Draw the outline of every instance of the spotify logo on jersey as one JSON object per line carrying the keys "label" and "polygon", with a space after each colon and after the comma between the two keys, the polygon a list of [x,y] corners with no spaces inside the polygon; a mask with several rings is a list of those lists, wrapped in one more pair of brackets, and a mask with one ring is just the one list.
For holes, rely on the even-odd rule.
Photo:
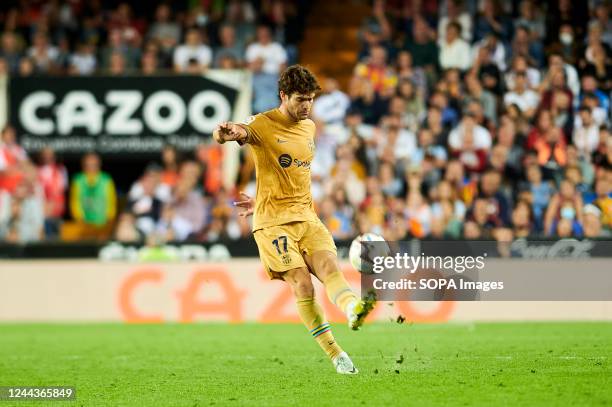
{"label": "spotify logo on jersey", "polygon": [[278,161],[282,168],[287,168],[291,165],[292,161],[292,157],[288,154],[283,154],[279,156]]}

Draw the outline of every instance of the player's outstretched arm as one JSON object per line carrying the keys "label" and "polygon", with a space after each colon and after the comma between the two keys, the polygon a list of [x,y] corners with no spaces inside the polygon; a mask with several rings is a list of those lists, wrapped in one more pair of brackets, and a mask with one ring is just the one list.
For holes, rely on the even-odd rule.
{"label": "player's outstretched arm", "polygon": [[213,136],[214,140],[220,144],[222,144],[228,141],[236,141],[242,144],[242,143],[246,142],[248,135],[247,131],[243,127],[232,122],[223,122],[217,126],[213,132]]}

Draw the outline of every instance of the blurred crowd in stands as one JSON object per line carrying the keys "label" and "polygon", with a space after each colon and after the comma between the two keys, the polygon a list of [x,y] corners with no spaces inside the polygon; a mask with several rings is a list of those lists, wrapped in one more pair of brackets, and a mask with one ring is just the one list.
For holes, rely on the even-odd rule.
{"label": "blurred crowd in stands", "polygon": [[[487,0],[389,1],[377,0],[358,34],[361,46],[349,86],[342,90],[334,77],[320,75],[323,92],[315,101],[312,115],[317,125],[315,160],[312,164],[312,189],[317,211],[336,239],[346,239],[369,230],[394,241],[406,238],[453,238],[509,240],[521,237],[612,237],[612,142],[610,122],[612,27],[609,2],[595,0],[507,1]],[[278,1],[205,1],[183,11],[160,3],[153,11],[135,12],[127,2],[106,9],[101,1],[50,1],[21,3],[4,14],[0,62],[0,72],[18,75],[69,73],[74,75],[179,72],[195,73],[210,67],[225,69],[243,67],[253,71],[254,113],[278,106],[276,78],[285,65],[298,61],[297,47],[304,27],[304,2]],[[76,221],[74,237],[111,237],[123,242],[183,240],[211,241],[249,237],[249,223],[232,204],[242,190],[254,196],[254,164],[247,148],[242,150],[236,189],[228,191],[222,187],[222,148],[204,145],[187,158],[171,147],[164,148],[158,164],[149,164],[124,197],[117,193],[111,177],[101,170],[100,157],[93,153],[83,156],[81,173],[69,175],[50,149],[31,161],[15,141],[15,133],[9,125],[2,133],[0,148],[0,240],[19,242],[57,236],[64,218]],[[64,235],[71,235],[64,221]]]}
{"label": "blurred crowd in stands", "polygon": [[612,24],[609,20],[609,2],[556,0],[544,3],[527,0],[512,2],[489,0],[475,1],[411,2],[374,0],[372,12],[360,31],[361,55],[346,95],[331,80],[326,83],[325,94],[315,102],[315,115],[319,123],[318,154],[313,166],[314,192],[320,203],[321,216],[337,238],[367,231],[381,232],[389,239],[419,237],[511,240],[520,237],[610,237],[612,225],[612,140],[609,129],[610,113]]}

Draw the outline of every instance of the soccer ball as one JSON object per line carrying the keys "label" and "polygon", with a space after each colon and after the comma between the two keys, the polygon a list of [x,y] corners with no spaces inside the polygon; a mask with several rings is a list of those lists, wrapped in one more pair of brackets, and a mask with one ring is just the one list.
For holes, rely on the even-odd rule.
{"label": "soccer ball", "polygon": [[[349,249],[349,259],[352,266],[361,273],[368,274],[373,274],[373,258],[376,257],[389,255],[390,249],[386,241],[382,236],[372,233],[364,233],[353,240]],[[362,244],[362,242],[383,242],[370,245],[366,244]]]}

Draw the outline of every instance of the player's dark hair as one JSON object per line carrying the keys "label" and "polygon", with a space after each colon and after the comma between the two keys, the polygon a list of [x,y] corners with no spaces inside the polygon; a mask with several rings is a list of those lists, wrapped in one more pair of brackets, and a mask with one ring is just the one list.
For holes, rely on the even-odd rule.
{"label": "player's dark hair", "polygon": [[295,93],[302,94],[308,94],[320,91],[321,89],[315,76],[305,67],[296,64],[289,67],[283,72],[281,74],[278,83],[279,92],[281,91],[288,96],[290,96]]}

